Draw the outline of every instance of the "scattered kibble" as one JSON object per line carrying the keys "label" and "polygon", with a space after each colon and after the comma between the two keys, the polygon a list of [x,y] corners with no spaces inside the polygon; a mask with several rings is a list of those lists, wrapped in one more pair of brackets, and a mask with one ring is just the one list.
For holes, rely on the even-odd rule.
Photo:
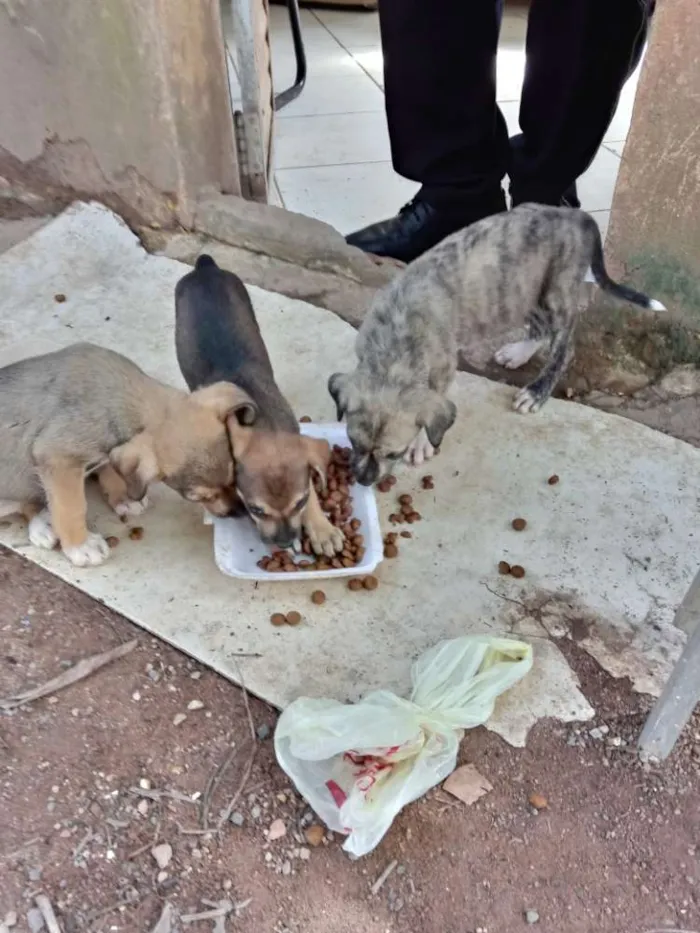
{"label": "scattered kibble", "polygon": [[130,539],[134,541],[138,541],[142,540],[144,535],[144,531],[143,527],[139,526],[135,526],[129,530],[128,535]]}
{"label": "scattered kibble", "polygon": [[289,611],[286,616],[286,623],[289,625],[294,626],[298,625],[301,621],[301,614],[297,611]]}
{"label": "scattered kibble", "polygon": [[321,605],[325,603],[326,599],[325,593],[321,590],[315,590],[311,595],[311,601],[317,605]]}
{"label": "scattered kibble", "polygon": [[407,530],[402,530],[400,533],[402,538],[412,538],[412,532],[411,532]]}
{"label": "scattered kibble", "polygon": [[559,476],[555,474],[551,476],[550,476],[547,481],[549,485],[555,485],[559,483]]}
{"label": "scattered kibble", "polygon": [[525,570],[522,566],[518,565],[513,565],[510,570],[510,574],[515,578],[519,579],[525,577]]}
{"label": "scattered kibble", "polygon": [[516,531],[522,531],[526,528],[527,524],[526,520],[522,518],[515,518],[512,522],[512,528]]}
{"label": "scattered kibble", "polygon": [[362,581],[364,589],[372,591],[377,589],[379,582],[376,576],[368,575]]}
{"label": "scattered kibble", "polygon": [[422,477],[421,482],[422,488],[425,490],[430,490],[434,489],[434,481],[432,475],[426,475]]}
{"label": "scattered kibble", "polygon": [[106,541],[110,549],[116,548],[119,544],[120,539],[116,536],[107,536]]}
{"label": "scattered kibble", "polygon": [[56,303],[64,303],[67,299],[66,300],[66,295],[62,293],[58,293],[53,296]]}
{"label": "scattered kibble", "polygon": [[396,558],[399,552],[397,546],[393,544],[389,544],[384,547],[384,557],[390,559]]}
{"label": "scattered kibble", "polygon": [[349,590],[355,592],[361,590],[363,586],[362,580],[358,578],[351,578],[348,582],[347,586]]}
{"label": "scattered kibble", "polygon": [[511,571],[511,567],[509,563],[503,560],[498,563],[498,570],[499,574],[504,575],[510,575]]}
{"label": "scattered kibble", "polygon": [[275,626],[282,626],[287,624],[287,619],[285,615],[281,613],[273,613],[270,618],[270,622]]}
{"label": "scattered kibble", "polygon": [[311,423],[312,421],[311,417],[307,415],[303,415],[299,420],[300,423]]}

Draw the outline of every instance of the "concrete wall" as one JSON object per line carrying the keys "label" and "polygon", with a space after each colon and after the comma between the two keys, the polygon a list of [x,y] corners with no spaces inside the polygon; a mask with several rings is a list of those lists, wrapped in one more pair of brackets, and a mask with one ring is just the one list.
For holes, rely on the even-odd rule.
{"label": "concrete wall", "polygon": [[700,326],[700,55],[698,42],[700,35],[700,6],[697,0],[663,0],[657,7],[648,49],[640,78],[630,131],[625,148],[613,202],[606,249],[618,270],[629,274],[650,293],[662,300],[696,326]]}
{"label": "concrete wall", "polygon": [[[233,194],[239,193],[238,169],[218,0],[0,0],[0,213],[13,215],[34,202],[27,190],[48,199],[49,206],[58,207],[77,197],[99,197],[132,222],[190,223],[196,192],[208,186]],[[35,209],[45,209],[45,203],[37,200]]]}

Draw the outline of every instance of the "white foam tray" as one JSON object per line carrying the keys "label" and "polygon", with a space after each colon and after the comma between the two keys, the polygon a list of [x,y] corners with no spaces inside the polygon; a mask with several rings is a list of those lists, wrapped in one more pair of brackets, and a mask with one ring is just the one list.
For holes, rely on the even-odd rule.
{"label": "white foam tray", "polygon": [[[360,532],[364,537],[365,554],[362,563],[350,568],[308,571],[292,574],[284,572],[266,572],[256,565],[263,556],[270,554],[271,548],[262,542],[252,520],[247,516],[239,518],[217,518],[213,519],[215,560],[220,571],[226,575],[242,579],[271,582],[278,581],[293,582],[361,575],[371,573],[383,559],[383,544],[374,489],[357,484],[351,487],[353,517],[362,521]],[[302,423],[300,427],[302,434],[325,439],[332,445],[349,446],[345,425],[337,423],[323,424]]]}

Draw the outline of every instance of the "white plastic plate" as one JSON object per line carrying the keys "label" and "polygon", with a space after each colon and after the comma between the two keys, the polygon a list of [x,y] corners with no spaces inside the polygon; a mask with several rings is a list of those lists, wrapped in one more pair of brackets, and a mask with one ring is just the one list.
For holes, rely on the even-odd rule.
{"label": "white plastic plate", "polygon": [[[359,533],[364,536],[365,554],[362,563],[350,568],[308,571],[291,574],[284,572],[267,572],[258,568],[257,563],[262,557],[271,553],[271,548],[262,542],[252,520],[247,516],[239,518],[217,518],[213,519],[215,559],[217,565],[223,574],[241,579],[264,581],[300,582],[309,580],[361,575],[371,573],[383,558],[383,544],[374,489],[356,484],[351,487],[353,513],[352,517],[360,520],[362,524]],[[302,434],[325,439],[332,445],[349,446],[345,425],[337,423],[327,424],[302,423],[300,427]]]}

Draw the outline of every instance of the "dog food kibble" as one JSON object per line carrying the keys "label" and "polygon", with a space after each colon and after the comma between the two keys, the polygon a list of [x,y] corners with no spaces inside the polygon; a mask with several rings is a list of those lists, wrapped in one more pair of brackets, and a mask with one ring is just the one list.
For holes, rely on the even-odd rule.
{"label": "dog food kibble", "polygon": [[66,300],[66,295],[62,293],[58,293],[53,296],[56,303],[64,303]]}
{"label": "dog food kibble", "polygon": [[527,523],[525,519],[521,518],[515,518],[512,522],[512,528],[516,531],[523,531],[526,527]]}
{"label": "dog food kibble", "polygon": [[325,603],[326,597],[324,592],[320,590],[315,590],[311,595],[311,601],[317,605],[321,605]]}
{"label": "dog food kibble", "polygon": [[386,481],[390,487],[391,487],[395,486],[397,482],[397,478],[393,474],[386,477]]}
{"label": "dog food kibble", "polygon": [[356,592],[363,588],[362,580],[358,578],[351,578],[348,582],[347,586],[349,590]]}
{"label": "dog food kibble", "polygon": [[380,492],[385,493],[390,492],[392,485],[389,481],[387,477],[377,483],[377,488]]}
{"label": "dog food kibble", "polygon": [[364,589],[371,591],[377,589],[379,583],[378,578],[372,575],[367,575],[362,581]]}
{"label": "dog food kibble", "polygon": [[275,626],[282,626],[287,623],[287,619],[284,614],[280,613],[273,613],[270,618],[270,622]]}
{"label": "dog food kibble", "polygon": [[432,475],[426,475],[422,477],[421,482],[422,488],[426,490],[430,490],[434,489],[434,483]]}
{"label": "dog food kibble", "polygon": [[402,538],[412,538],[412,532],[411,532],[407,530],[404,530],[400,532]]}
{"label": "dog food kibble", "polygon": [[128,535],[131,540],[135,541],[139,541],[143,539],[144,534],[144,530],[142,526],[137,526],[130,529]]}
{"label": "dog food kibble", "polygon": [[402,494],[398,500],[399,503],[402,507],[402,511],[404,511],[404,506],[411,506],[413,501],[411,494]]}
{"label": "dog food kibble", "polygon": [[498,570],[499,574],[504,575],[510,575],[511,571],[511,567],[509,563],[505,561],[500,561],[498,565]]}
{"label": "dog food kibble", "polygon": [[110,549],[116,548],[119,544],[120,539],[115,536],[107,536],[106,541]]}
{"label": "dog food kibble", "polygon": [[522,566],[518,565],[512,565],[510,572],[511,576],[518,579],[525,577],[525,570]]}
{"label": "dog food kibble", "polygon": [[301,621],[301,614],[297,611],[289,611],[286,616],[286,623],[289,625],[294,626],[298,625]]}
{"label": "dog food kibble", "polygon": [[559,476],[555,474],[551,476],[550,476],[547,481],[549,485],[555,485],[559,483]]}
{"label": "dog food kibble", "polygon": [[394,544],[387,544],[384,549],[384,557],[388,559],[392,559],[397,557],[399,552],[397,546]]}
{"label": "dog food kibble", "polygon": [[306,415],[303,415],[299,420],[300,423],[311,423],[312,421],[311,417]]}

